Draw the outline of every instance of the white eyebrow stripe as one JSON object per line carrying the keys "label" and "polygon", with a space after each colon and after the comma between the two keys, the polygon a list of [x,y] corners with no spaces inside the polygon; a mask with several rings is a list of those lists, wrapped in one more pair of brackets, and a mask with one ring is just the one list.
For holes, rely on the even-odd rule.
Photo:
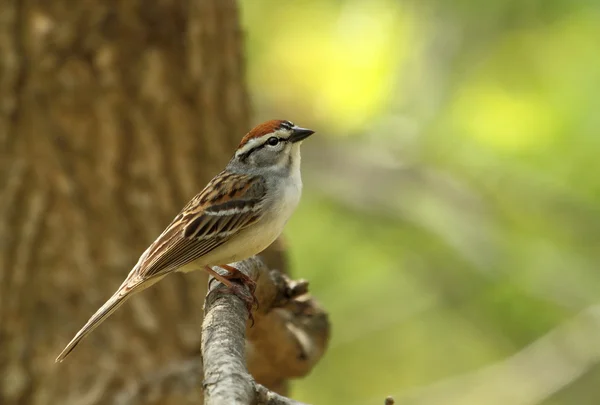
{"label": "white eyebrow stripe", "polygon": [[244,154],[260,145],[265,143],[267,139],[273,136],[277,136],[281,137],[281,131],[274,131],[274,132],[266,134],[256,138],[251,139],[241,148],[236,151],[236,156]]}
{"label": "white eyebrow stripe", "polygon": [[255,138],[250,140],[241,148],[237,150],[236,155],[239,155],[244,154],[250,150],[253,149],[258,146],[259,143],[264,143],[262,142],[258,142],[263,139],[266,135],[264,136],[259,137],[261,138]]}

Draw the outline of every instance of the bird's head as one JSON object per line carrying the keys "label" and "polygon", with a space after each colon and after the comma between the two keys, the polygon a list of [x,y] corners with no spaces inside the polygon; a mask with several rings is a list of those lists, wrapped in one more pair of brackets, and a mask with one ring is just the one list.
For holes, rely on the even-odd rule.
{"label": "bird's head", "polygon": [[272,170],[270,169],[281,170],[288,169],[299,163],[300,157],[300,146],[302,141],[314,133],[314,131],[309,129],[298,127],[289,121],[283,120],[270,120],[256,126],[244,136],[238,148],[232,161],[237,164],[246,165],[259,169]]}

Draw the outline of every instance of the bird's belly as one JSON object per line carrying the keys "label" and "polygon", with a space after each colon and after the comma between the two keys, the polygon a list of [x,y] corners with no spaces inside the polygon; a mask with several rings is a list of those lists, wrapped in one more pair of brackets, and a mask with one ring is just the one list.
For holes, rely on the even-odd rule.
{"label": "bird's belly", "polygon": [[284,224],[272,223],[258,223],[242,231],[237,235],[201,258],[178,269],[179,271],[186,272],[200,269],[207,265],[211,266],[213,265],[226,264],[246,259],[261,252],[274,242],[281,233],[283,229]]}
{"label": "bird's belly", "polygon": [[231,241],[231,254],[227,263],[246,259],[261,252],[271,245],[283,231],[283,224],[272,223],[268,224],[257,224],[257,226],[248,228],[240,233],[236,238]]}

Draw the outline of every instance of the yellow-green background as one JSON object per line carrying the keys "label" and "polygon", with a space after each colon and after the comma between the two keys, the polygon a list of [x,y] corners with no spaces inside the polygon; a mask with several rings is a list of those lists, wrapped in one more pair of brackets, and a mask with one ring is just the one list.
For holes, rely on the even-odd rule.
{"label": "yellow-green background", "polygon": [[[305,193],[300,207],[286,229],[295,275],[310,279],[312,292],[330,312],[333,330],[329,351],[310,376],[294,383],[294,398],[320,404],[380,404],[388,393],[396,396],[506,359],[595,303],[600,295],[600,3],[596,0],[413,0],[246,0],[241,2],[246,40],[247,73],[256,119],[283,118],[319,130],[305,145],[303,156]],[[600,368],[593,365],[579,378],[536,404],[600,404]],[[484,395],[457,403],[486,405]],[[519,397],[520,388],[509,385],[500,388]]]}

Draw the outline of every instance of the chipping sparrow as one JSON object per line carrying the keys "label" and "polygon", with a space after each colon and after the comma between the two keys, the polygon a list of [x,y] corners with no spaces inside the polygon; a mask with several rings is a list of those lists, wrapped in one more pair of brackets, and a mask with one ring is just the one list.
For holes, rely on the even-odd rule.
{"label": "chipping sparrow", "polygon": [[[231,280],[238,279],[253,291],[255,284],[250,278],[227,264],[245,259],[264,250],[277,238],[299,202],[302,186],[300,171],[300,144],[315,131],[298,127],[288,121],[272,120],[258,125],[245,135],[232,158],[224,170],[212,179],[204,189],[190,201],[156,240],[142,255],[123,283],[113,295],[88,321],[69,343],[56,359],[59,363],[72,351],[77,344],[131,296],[157,282],[169,273],[204,269],[242,298],[250,309],[253,301],[243,294]],[[229,274],[224,276],[215,272],[210,266],[217,266],[227,270]]]}

